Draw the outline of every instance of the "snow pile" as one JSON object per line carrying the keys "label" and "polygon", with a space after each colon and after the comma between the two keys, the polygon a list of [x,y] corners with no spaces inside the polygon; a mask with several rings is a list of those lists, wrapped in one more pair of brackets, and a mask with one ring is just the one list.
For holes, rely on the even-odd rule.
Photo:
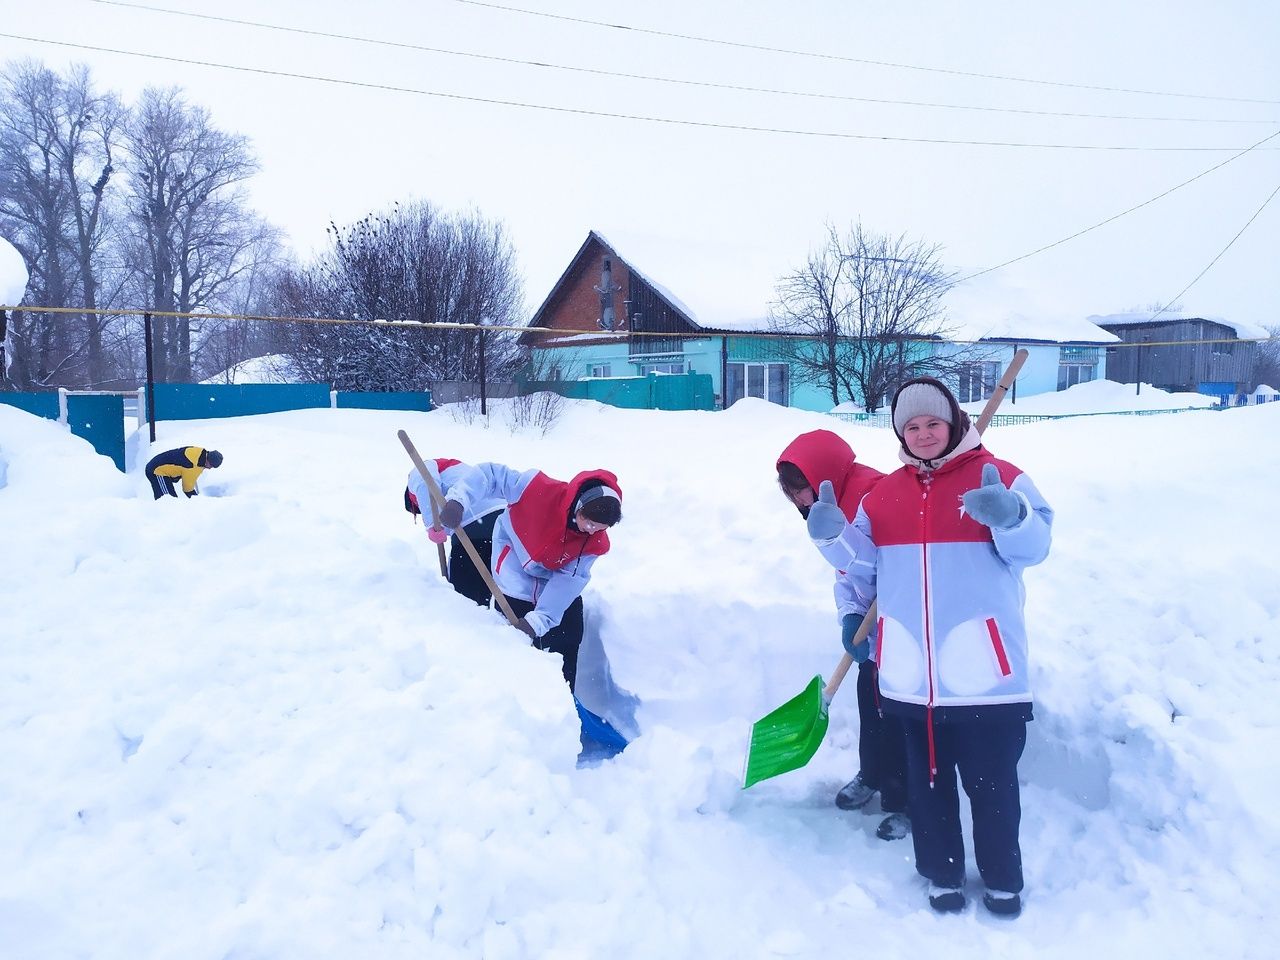
{"label": "snow pile", "polygon": [[298,382],[299,378],[291,358],[286,355],[274,354],[249,359],[234,365],[219,373],[202,381],[203,384],[238,384],[291,383]]}
{"label": "snow pile", "polygon": [[[838,812],[831,797],[857,769],[853,684],[834,702],[828,742],[807,767],[744,791],[737,789],[749,724],[834,666],[840,654],[828,573],[773,479],[775,457],[797,433],[823,426],[843,434],[868,464],[895,468],[893,433],[746,399],[723,413],[625,411],[575,401],[548,434],[510,432],[499,401],[491,425],[435,413],[313,409],[249,418],[160,424],[159,450],[194,442],[222,450],[226,463],[202,477],[200,498],[153,501],[142,477],[99,472],[86,445],[53,442],[49,425],[14,411],[0,418],[0,444],[22,475],[0,491],[0,520],[12,574],[0,580],[0,752],[7,774],[0,783],[0,941],[15,958],[255,958],[826,957],[849,951],[972,958],[1140,955],[1266,957],[1277,929],[1268,901],[1280,839],[1274,690],[1280,679],[1280,601],[1265,550],[1280,539],[1280,516],[1269,507],[1280,448],[1256,440],[1280,428],[1280,404],[1173,416],[1070,419],[992,431],[989,446],[1029,471],[1058,513],[1053,556],[1026,576],[1038,705],[1023,766],[1027,909],[1015,924],[993,922],[980,907],[946,920],[928,912],[907,844],[875,839],[876,816]],[[561,478],[597,465],[618,471],[625,517],[588,590],[589,632],[606,646],[617,683],[638,696],[641,736],[616,760],[578,770],[576,719],[555,658],[531,649],[494,614],[459,599],[439,578],[435,549],[401,506],[408,461],[394,436],[405,427],[424,455],[536,465]]]}
{"label": "snow pile", "polygon": [[26,265],[18,251],[4,238],[0,236],[0,305],[20,305],[29,278]]}
{"label": "snow pile", "polygon": [[[1217,403],[1217,397],[1191,392],[1168,392],[1144,383],[1139,390],[1135,384],[1125,384],[1108,380],[1097,380],[1078,384],[1061,391],[1007,399],[1000,412],[1006,414],[1061,415],[1158,410],[1171,410],[1214,407]],[[972,413],[981,411],[986,401],[962,404],[963,409]]]}

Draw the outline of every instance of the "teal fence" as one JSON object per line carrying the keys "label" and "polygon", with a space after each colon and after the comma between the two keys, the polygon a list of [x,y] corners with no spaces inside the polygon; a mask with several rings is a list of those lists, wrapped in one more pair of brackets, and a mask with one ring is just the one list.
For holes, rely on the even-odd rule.
{"label": "teal fence", "polygon": [[428,412],[434,409],[430,391],[406,392],[356,392],[338,391],[335,395],[336,408],[388,410],[402,410]]}
{"label": "teal fence", "polygon": [[[155,416],[157,421],[223,418],[317,408],[330,408],[429,411],[433,409],[430,392],[332,392],[327,384],[218,384],[214,385],[161,383],[155,385]],[[148,413],[144,408],[142,415],[144,420]]]}
{"label": "teal fence", "polygon": [[715,401],[711,375],[707,374],[687,374],[675,375],[651,373],[644,377],[604,378],[568,381],[530,382],[527,389],[551,391],[572,399],[586,399],[617,407],[631,409],[686,410],[715,410]]}
{"label": "teal fence", "polygon": [[[269,384],[215,385],[158,383],[153,386],[156,421],[224,418],[314,408],[327,408],[331,406],[330,389],[327,384]],[[144,406],[142,413],[144,418],[149,414]]]}
{"label": "teal fence", "polygon": [[97,452],[111,459],[122,473],[126,470],[124,416],[124,397],[119,394],[69,393],[67,399],[67,414],[68,424],[72,433],[89,441]]}
{"label": "teal fence", "polygon": [[59,398],[57,393],[34,393],[0,392],[0,403],[18,408],[42,418],[60,420]]}
{"label": "teal fence", "polygon": [[[88,441],[99,454],[109,457],[122,472],[126,469],[124,422],[124,400],[122,394],[66,392],[66,421],[71,433]],[[0,393],[0,402],[50,420],[62,421],[59,393],[41,393]]]}

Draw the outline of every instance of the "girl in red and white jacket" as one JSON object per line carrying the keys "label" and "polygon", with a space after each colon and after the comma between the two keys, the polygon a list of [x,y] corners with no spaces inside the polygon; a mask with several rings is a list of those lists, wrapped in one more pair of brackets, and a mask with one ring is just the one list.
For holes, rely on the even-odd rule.
{"label": "girl in red and white jacket", "polygon": [[575,688],[578,653],[583,637],[584,621],[581,595],[589,581],[595,561],[610,550],[607,530],[621,520],[621,490],[615,475],[607,470],[584,471],[565,483],[536,470],[517,471],[498,463],[479,463],[458,479],[447,495],[444,515],[463,517],[474,505],[499,500],[508,507],[496,519],[493,531],[491,569],[496,583],[519,618],[517,625],[541,649],[559,653],[564,657],[563,672],[571,690]]}
{"label": "girl in red and white jacket", "polygon": [[[1023,881],[1019,840],[1020,804],[1017,770],[1032,710],[1022,571],[1048,556],[1053,513],[1028,476],[1017,467],[992,456],[946,386],[928,377],[906,382],[894,396],[892,418],[904,466],[879,482],[864,498],[854,520],[833,537],[814,541],[831,563],[845,570],[840,611],[864,615],[872,598],[878,599],[873,644],[883,709],[903,718],[907,751],[908,799],[917,871],[930,881],[930,904],[941,913],[964,908],[965,853],[959,814],[957,775],[971,801],[975,861],[986,887],[983,901],[989,911],[1009,917],[1020,912]],[[814,512],[828,509],[816,503],[809,516],[812,532]]]}

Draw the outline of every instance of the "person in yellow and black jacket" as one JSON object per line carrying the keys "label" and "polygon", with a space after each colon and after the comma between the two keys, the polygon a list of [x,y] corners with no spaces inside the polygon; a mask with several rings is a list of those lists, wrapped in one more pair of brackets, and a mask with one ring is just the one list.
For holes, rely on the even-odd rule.
{"label": "person in yellow and black jacket", "polygon": [[169,450],[158,454],[148,462],[145,471],[156,500],[166,495],[177,497],[176,487],[179,480],[185,496],[190,497],[198,494],[197,480],[205,468],[218,468],[223,462],[223,455],[215,450],[207,450],[198,446],[189,446]]}

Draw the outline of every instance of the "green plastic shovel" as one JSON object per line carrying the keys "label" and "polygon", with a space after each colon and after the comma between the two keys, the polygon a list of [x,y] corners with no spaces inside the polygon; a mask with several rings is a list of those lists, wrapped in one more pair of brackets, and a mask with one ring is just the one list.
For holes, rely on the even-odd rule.
{"label": "green plastic shovel", "polygon": [[[815,676],[802,693],[783,704],[754,724],[744,770],[744,789],[758,782],[802,767],[815,755],[828,729],[830,703],[853,662],[852,657],[846,652],[824,688],[821,676]],[[979,433],[985,431],[1029,354],[1025,349],[1018,349],[975,424]],[[862,642],[877,618],[876,605],[873,601],[852,643],[853,647]]]}

